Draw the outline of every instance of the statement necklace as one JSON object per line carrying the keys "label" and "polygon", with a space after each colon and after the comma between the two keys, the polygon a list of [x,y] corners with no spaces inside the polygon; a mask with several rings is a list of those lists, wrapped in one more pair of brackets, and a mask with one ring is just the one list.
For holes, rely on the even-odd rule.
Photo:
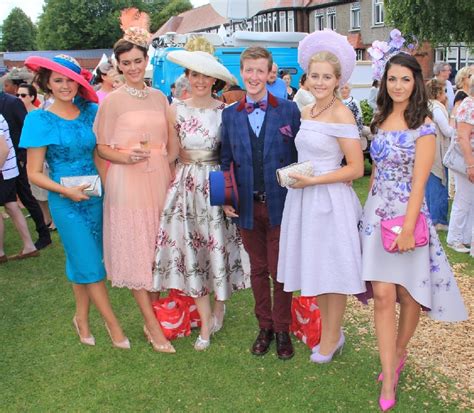
{"label": "statement necklace", "polygon": [[315,103],[311,109],[310,114],[311,118],[315,118],[322,114],[322,113],[328,109],[334,104],[336,100],[336,96],[334,96],[330,103],[320,110],[315,114],[314,115],[314,110],[316,106],[317,103]]}
{"label": "statement necklace", "polygon": [[150,91],[147,85],[145,83],[143,89],[138,89],[131,87],[126,84],[124,86],[126,92],[133,97],[139,99],[144,99],[149,96]]}

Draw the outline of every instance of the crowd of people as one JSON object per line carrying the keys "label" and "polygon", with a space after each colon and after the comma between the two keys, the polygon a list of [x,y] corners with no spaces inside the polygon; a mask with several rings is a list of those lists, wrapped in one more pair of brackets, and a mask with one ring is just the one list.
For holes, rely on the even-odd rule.
{"label": "crowd of people", "polygon": [[[89,324],[90,304],[97,306],[115,348],[130,349],[131,344],[114,313],[104,280],[107,276],[113,286],[130,289],[143,317],[143,332],[155,352],[175,353],[151,307],[161,292],[176,288],[194,299],[202,322],[194,347],[197,352],[210,348],[212,336],[223,327],[227,302],[234,292],[252,285],[259,331],[250,351],[258,357],[267,353],[275,339],[277,356],[286,361],[294,356],[290,333],[292,292],[318,297],[322,325],[321,340],[309,356],[312,363],[329,363],[346,342],[343,326],[347,295],[354,295],[363,302],[375,299],[374,319],[381,363],[379,407],[385,412],[395,406],[398,381],[407,359],[407,349],[423,309],[435,321],[462,321],[468,314],[435,229],[447,229],[448,174],[441,160],[452,139],[457,139],[466,164],[466,174],[455,173],[456,188],[447,241],[460,252],[465,243],[472,243],[474,184],[473,81],[470,67],[456,78],[458,101],[447,87],[446,65],[435,66],[436,77],[425,85],[418,60],[405,52],[385,57],[383,74],[375,86],[376,111],[371,125],[373,166],[368,198],[363,209],[350,183],[364,174],[364,160],[360,141],[362,129],[360,105],[351,97],[349,80],[356,63],[355,51],[344,36],[328,30],[311,33],[299,44],[298,61],[305,72],[298,91],[291,88],[289,72],[280,77],[269,50],[255,46],[247,48],[240,56],[240,74],[246,89],[239,88],[233,75],[208,52],[183,50],[170,51],[168,59],[183,67],[184,74],[175,82],[172,100],[145,84],[149,32],[132,17],[137,12],[129,9],[122,14],[124,35],[114,46],[115,65],[101,64],[98,73],[99,90],[92,88],[88,74],[71,56],[59,55],[52,59],[30,56],[24,65],[35,74],[34,83],[49,98],[47,108],[35,110],[36,91],[31,84],[19,84],[18,97],[0,93],[0,201],[22,237],[23,249],[14,259],[38,256],[38,250],[51,243],[50,230],[57,228],[65,250],[67,279],[72,283],[76,309],[72,322],[82,344],[96,345]],[[211,207],[209,173],[221,170],[235,177],[234,203]],[[275,171],[297,162],[312,164],[313,174],[290,173],[293,183],[287,188],[278,184]],[[35,220],[39,238],[34,244],[17,201],[17,196]],[[0,264],[8,260],[3,248],[4,224],[0,219]],[[49,196],[31,194],[30,183],[35,192],[48,191]],[[391,220],[391,238],[383,231]],[[400,302],[400,318],[396,321],[396,302]],[[223,100],[216,96],[226,84]]]}

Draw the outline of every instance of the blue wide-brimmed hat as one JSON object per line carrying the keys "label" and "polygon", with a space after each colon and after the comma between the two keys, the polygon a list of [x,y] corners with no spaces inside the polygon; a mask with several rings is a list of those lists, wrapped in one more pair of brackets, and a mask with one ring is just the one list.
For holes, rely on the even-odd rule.
{"label": "blue wide-brimmed hat", "polygon": [[238,192],[234,174],[232,166],[229,171],[212,171],[209,173],[210,201],[211,206],[232,205],[237,211],[239,202],[238,196]]}

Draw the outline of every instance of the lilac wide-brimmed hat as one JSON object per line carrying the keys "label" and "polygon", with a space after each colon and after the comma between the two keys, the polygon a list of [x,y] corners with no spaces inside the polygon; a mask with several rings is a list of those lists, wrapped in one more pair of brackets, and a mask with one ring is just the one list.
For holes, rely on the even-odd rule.
{"label": "lilac wide-brimmed hat", "polygon": [[298,62],[302,69],[307,73],[310,60],[317,53],[325,51],[332,53],[337,57],[341,65],[341,72],[340,85],[342,86],[348,82],[355,66],[356,60],[356,54],[354,49],[348,41],[346,36],[337,33],[329,29],[325,29],[321,31],[316,31],[310,34],[300,41],[298,48]]}

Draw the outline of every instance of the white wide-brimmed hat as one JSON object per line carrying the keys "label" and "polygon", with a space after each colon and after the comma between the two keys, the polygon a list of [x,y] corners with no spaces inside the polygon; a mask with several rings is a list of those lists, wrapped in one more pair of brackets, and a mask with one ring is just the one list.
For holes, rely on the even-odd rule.
{"label": "white wide-brimmed hat", "polygon": [[216,58],[207,52],[198,51],[175,50],[168,53],[167,57],[170,61],[190,70],[218,79],[222,80],[230,84],[238,84],[236,79],[225,66],[218,62]]}

